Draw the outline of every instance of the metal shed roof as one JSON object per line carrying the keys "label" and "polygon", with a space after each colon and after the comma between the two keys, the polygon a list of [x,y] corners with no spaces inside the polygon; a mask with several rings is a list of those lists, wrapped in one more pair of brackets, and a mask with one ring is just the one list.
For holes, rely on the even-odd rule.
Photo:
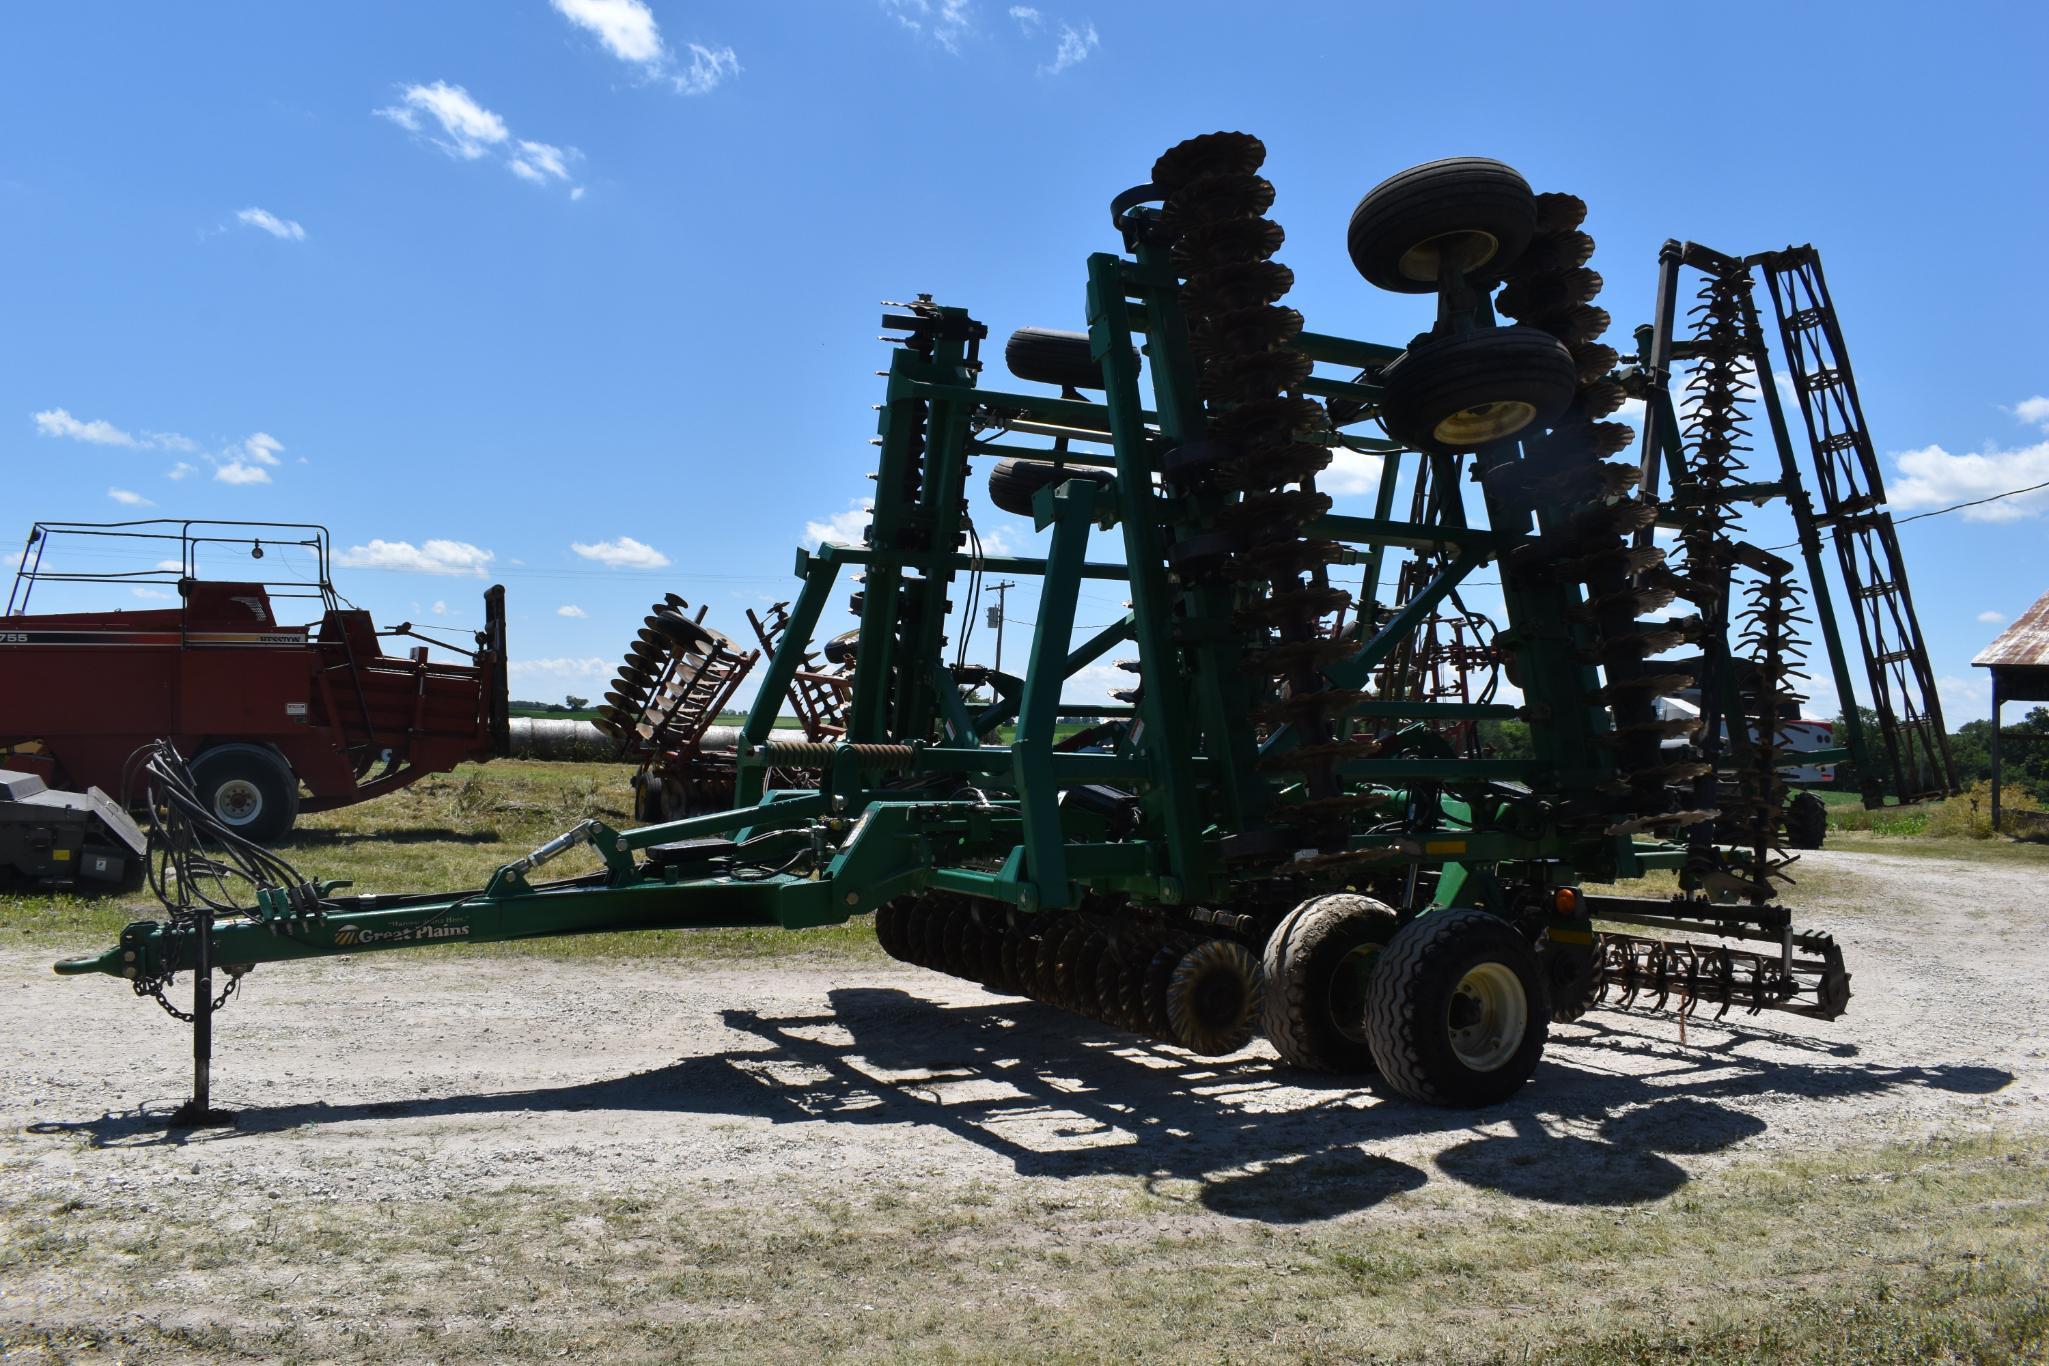
{"label": "metal shed roof", "polygon": [[2049,668],[2049,594],[2045,594],[1973,659],[1973,666],[1993,668]]}

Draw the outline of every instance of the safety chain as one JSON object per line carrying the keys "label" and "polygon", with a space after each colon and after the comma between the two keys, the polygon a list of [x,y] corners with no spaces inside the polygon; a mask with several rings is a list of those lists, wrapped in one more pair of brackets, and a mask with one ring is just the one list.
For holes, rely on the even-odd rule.
{"label": "safety chain", "polygon": [[[167,1014],[182,1022],[195,1023],[195,1013],[185,1011],[172,1004],[165,994],[165,989],[174,979],[175,973],[167,973],[160,977],[135,979],[131,985],[137,997],[153,997]],[[246,967],[240,971],[226,970],[229,980],[227,985],[212,1002],[210,1010],[219,1011],[238,989],[241,980],[247,971]]]}

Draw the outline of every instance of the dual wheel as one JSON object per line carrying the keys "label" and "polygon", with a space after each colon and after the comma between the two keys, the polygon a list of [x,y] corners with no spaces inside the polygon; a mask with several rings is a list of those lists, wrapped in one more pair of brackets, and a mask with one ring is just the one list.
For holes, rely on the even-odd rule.
{"label": "dual wheel", "polygon": [[1536,953],[1513,925],[1485,911],[1453,909],[1430,912],[1399,927],[1394,911],[1369,897],[1338,893],[1304,902],[1277,927],[1265,949],[1265,1033],[1284,1060],[1307,1069],[1335,1073],[1379,1072],[1392,1089],[1422,1103],[1457,1107],[1483,1106],[1506,1100],[1528,1080],[1544,1047],[1551,1012],[1546,984]]}
{"label": "dual wheel", "polygon": [[[1460,156],[1404,170],[1369,190],[1352,213],[1347,242],[1353,262],[1367,282],[1396,293],[1430,293],[1446,285],[1486,289],[1518,260],[1536,230],[1537,202],[1526,181],[1511,168],[1494,159]],[[1480,327],[1423,337],[1383,370],[1380,417],[1391,437],[1417,449],[1440,453],[1466,453],[1548,427],[1564,414],[1578,386],[1577,368],[1568,349],[1548,332],[1528,326]]]}

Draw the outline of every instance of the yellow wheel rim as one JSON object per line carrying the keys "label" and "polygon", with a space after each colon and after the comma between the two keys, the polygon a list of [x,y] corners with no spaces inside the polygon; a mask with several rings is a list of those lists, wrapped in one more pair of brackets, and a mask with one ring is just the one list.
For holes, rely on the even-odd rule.
{"label": "yellow wheel rim", "polygon": [[1525,1037],[1528,1020],[1528,999],[1518,976],[1504,964],[1491,962],[1477,964],[1460,980],[1448,1008],[1449,1041],[1456,1056],[1468,1068],[1479,1073],[1497,1070],[1517,1055]]}
{"label": "yellow wheel rim", "polygon": [[1533,405],[1521,401],[1509,400],[1476,405],[1453,414],[1439,422],[1433,429],[1433,438],[1448,445],[1477,446],[1504,439],[1526,428],[1535,420],[1537,411]]}
{"label": "yellow wheel rim", "polygon": [[1403,278],[1420,282],[1434,283],[1438,280],[1443,256],[1450,251],[1460,271],[1469,271],[1491,260],[1498,251],[1499,243],[1495,235],[1481,231],[1458,231],[1432,237],[1409,248],[1400,258],[1397,268]]}

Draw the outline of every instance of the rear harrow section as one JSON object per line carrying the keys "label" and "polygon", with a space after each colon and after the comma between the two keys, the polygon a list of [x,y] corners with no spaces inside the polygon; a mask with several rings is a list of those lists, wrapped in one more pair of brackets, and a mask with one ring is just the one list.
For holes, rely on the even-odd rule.
{"label": "rear harrow section", "polygon": [[1617,1009],[1671,1010],[1686,1019],[1704,1006],[1715,1007],[1714,1020],[1723,1019],[1733,1007],[1750,1014],[1771,1010],[1826,1020],[1838,1018],[1847,1008],[1851,984],[1839,946],[1826,934],[1791,935],[1789,952],[1775,954],[1714,943],[1610,933],[1600,938],[1601,988],[1596,1004]]}

